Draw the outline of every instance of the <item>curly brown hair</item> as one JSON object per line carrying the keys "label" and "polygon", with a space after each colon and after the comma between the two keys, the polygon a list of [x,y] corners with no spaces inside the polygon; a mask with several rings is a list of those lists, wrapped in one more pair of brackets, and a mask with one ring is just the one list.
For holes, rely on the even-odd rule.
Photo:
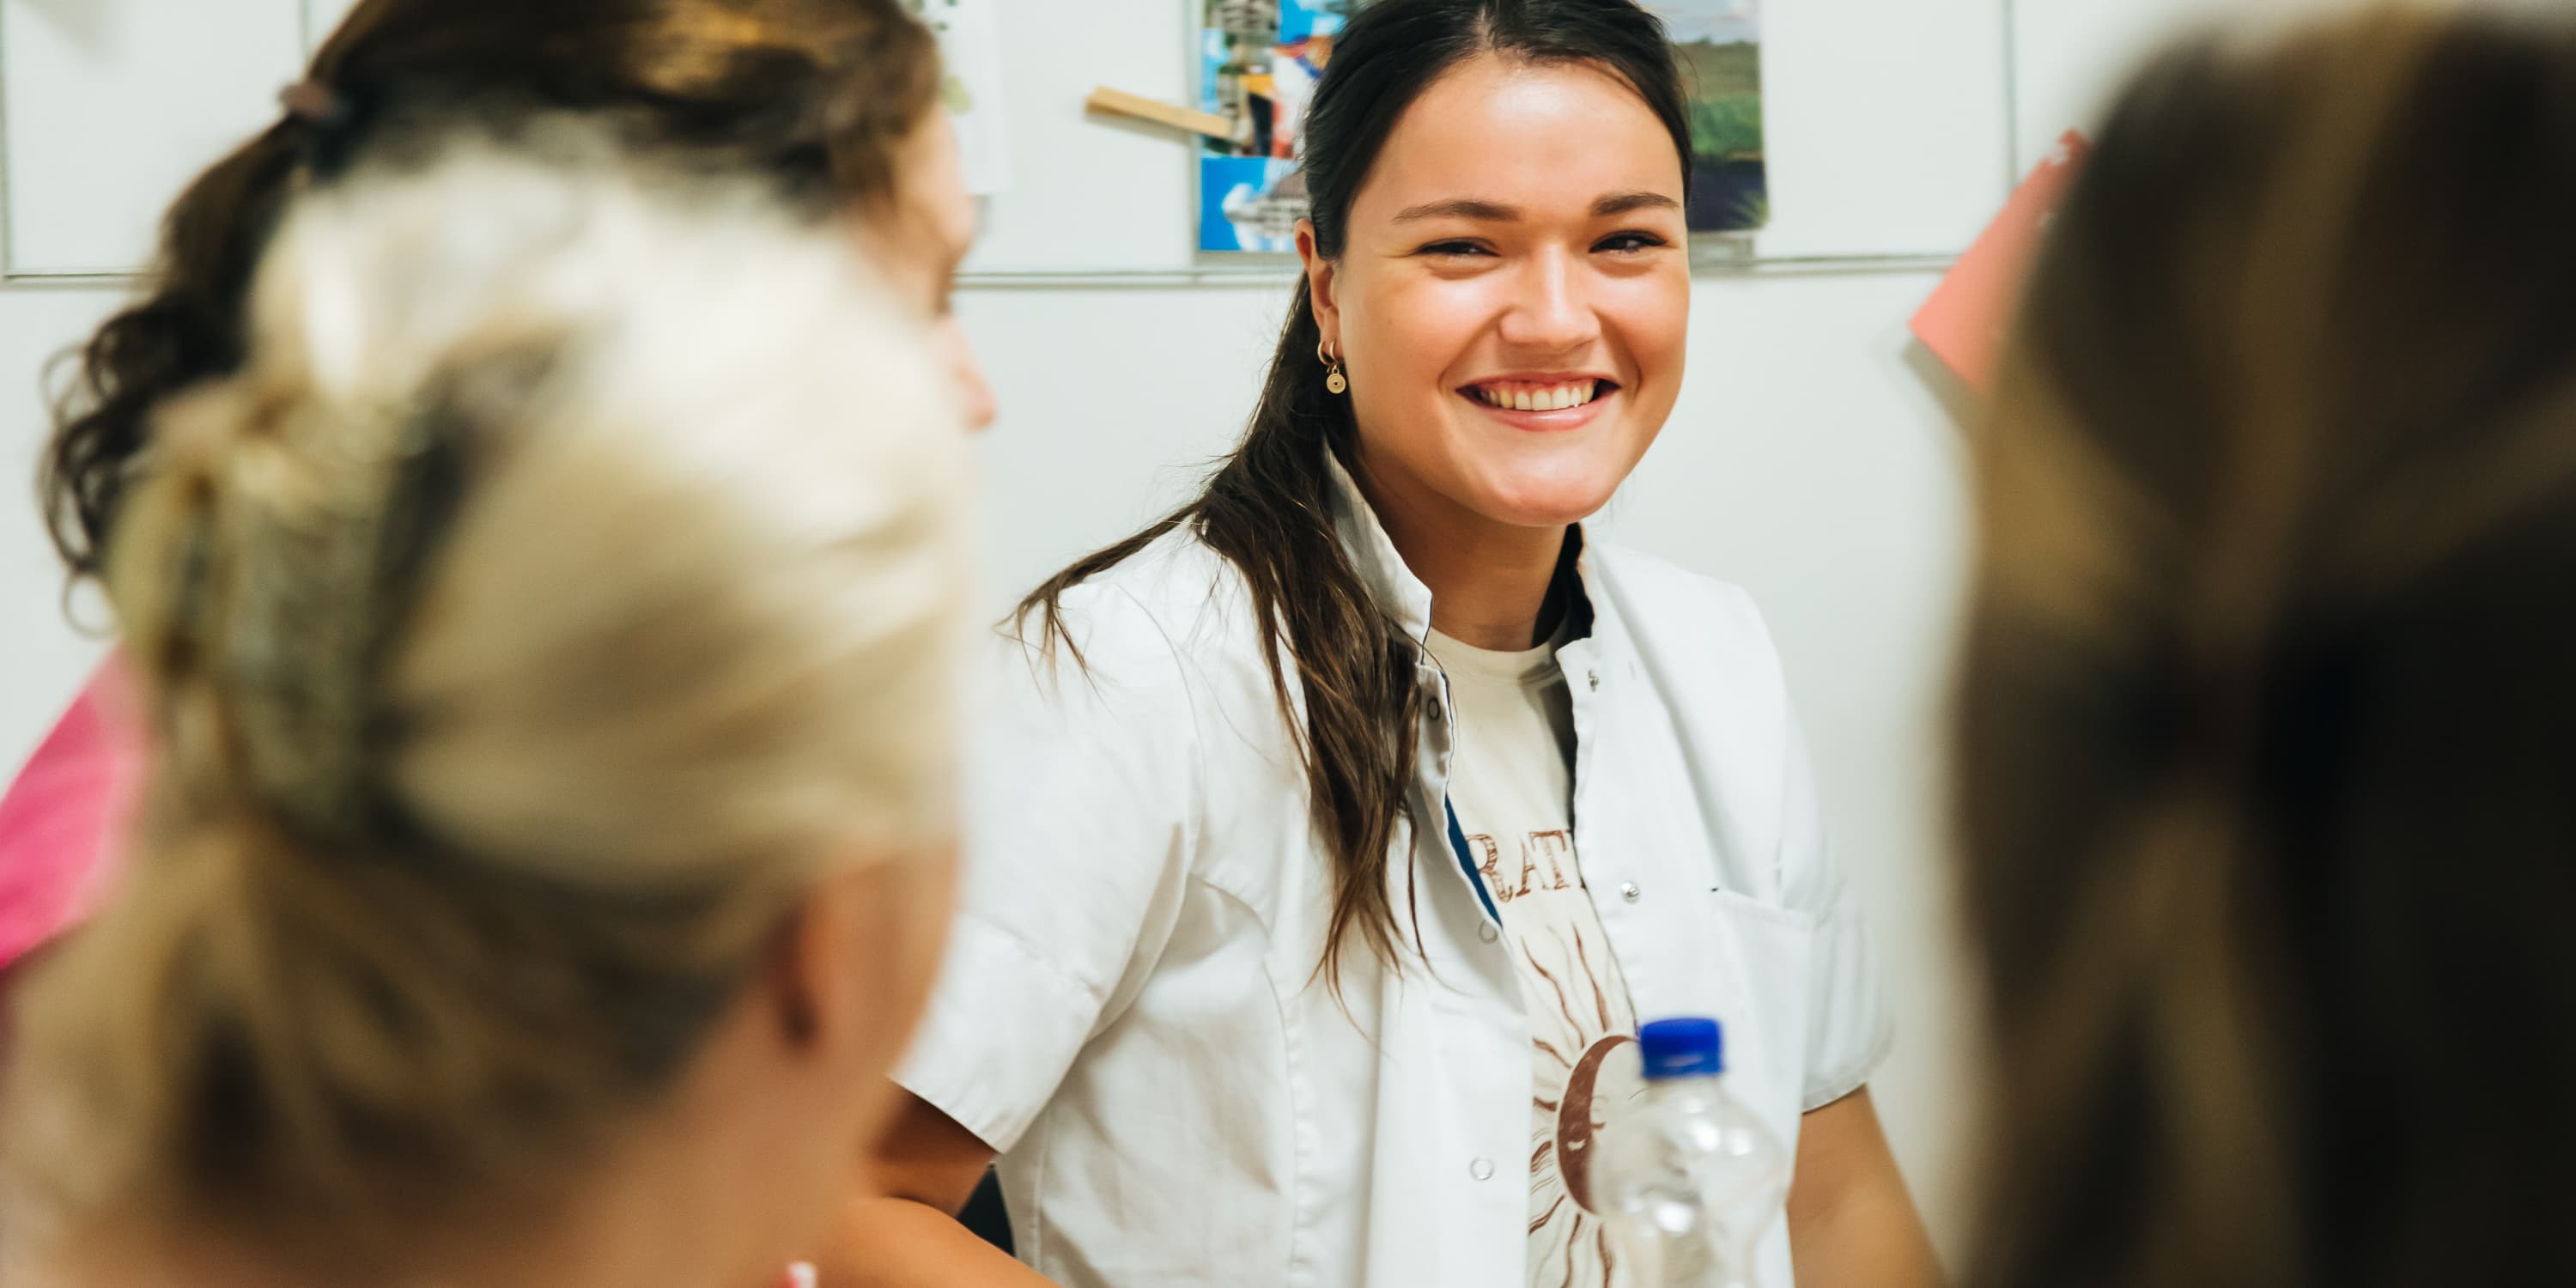
{"label": "curly brown hair", "polygon": [[895,152],[937,102],[940,74],[934,37],[895,0],[365,0],[315,54],[306,79],[318,91],[195,179],[166,213],[146,296],[111,319],[70,355],[72,376],[55,399],[55,431],[40,463],[39,502],[55,545],[75,578],[99,574],[108,531],[150,435],[150,414],[173,393],[235,371],[244,359],[244,301],[265,246],[298,189],[327,181],[357,159],[464,111],[486,120],[571,111],[615,116],[637,145],[671,151],[705,167],[773,176],[783,197],[820,212],[881,201],[895,187]]}

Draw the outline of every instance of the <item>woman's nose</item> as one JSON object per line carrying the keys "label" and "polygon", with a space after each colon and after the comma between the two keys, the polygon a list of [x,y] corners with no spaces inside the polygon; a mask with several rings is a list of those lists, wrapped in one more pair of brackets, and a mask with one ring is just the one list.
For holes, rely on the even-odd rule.
{"label": "woman's nose", "polygon": [[1589,346],[1600,334],[1599,318],[1585,293],[1579,265],[1560,252],[1533,258],[1502,322],[1501,339],[1516,348],[1551,354],[1567,353]]}

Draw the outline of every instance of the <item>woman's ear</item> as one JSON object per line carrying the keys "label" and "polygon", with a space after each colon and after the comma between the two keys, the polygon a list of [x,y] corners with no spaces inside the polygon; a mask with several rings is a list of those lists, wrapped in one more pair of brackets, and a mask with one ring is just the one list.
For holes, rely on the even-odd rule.
{"label": "woman's ear", "polygon": [[833,924],[836,920],[828,898],[803,901],[778,929],[764,974],[765,1003],[781,1046],[798,1055],[810,1055],[840,1037],[834,1030],[846,1022],[848,999],[838,995],[849,972],[849,948]]}
{"label": "woman's ear", "polygon": [[1309,288],[1312,306],[1325,348],[1334,353],[1341,352],[1340,322],[1336,292],[1337,280],[1335,263],[1321,254],[1317,247],[1314,225],[1311,220],[1301,219],[1296,226],[1296,243]]}
{"label": "woman's ear", "polygon": [[941,959],[954,904],[954,857],[945,852],[856,862],[814,884],[778,931],[766,970],[764,1003],[778,1039],[793,1056],[891,1066],[918,1023]]}
{"label": "woman's ear", "polygon": [[874,937],[868,898],[882,882],[881,873],[867,866],[816,881],[777,929],[765,975],[765,1002],[778,1041],[792,1056],[837,1058],[843,1047],[864,1039],[877,1005],[870,988],[886,983],[888,947]]}

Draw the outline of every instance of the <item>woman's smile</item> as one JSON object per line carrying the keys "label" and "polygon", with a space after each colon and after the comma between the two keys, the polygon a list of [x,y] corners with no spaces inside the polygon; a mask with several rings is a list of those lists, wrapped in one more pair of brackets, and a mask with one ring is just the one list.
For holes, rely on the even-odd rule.
{"label": "woman's smile", "polygon": [[1544,373],[1507,376],[1478,381],[1461,387],[1457,392],[1490,418],[1513,429],[1534,432],[1562,432],[1580,429],[1595,422],[1611,406],[1620,386],[1608,378],[1588,374]]}

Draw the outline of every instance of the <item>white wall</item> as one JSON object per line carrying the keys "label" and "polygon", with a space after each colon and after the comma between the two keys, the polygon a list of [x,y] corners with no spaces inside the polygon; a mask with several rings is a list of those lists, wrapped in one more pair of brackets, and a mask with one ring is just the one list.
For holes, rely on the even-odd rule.
{"label": "white wall", "polygon": [[[1990,215],[2006,183],[2003,0],[1766,0],[1763,75],[1774,223],[1760,241],[1765,255],[1793,256],[1949,253],[1963,247]],[[996,0],[1004,17],[1003,71],[1016,184],[993,204],[992,221],[973,266],[991,271],[1188,268],[1194,263],[1190,153],[1167,133],[1086,118],[1078,106],[1101,83],[1175,101],[1194,98],[1187,0]]]}
{"label": "white wall", "polygon": [[[33,487],[35,463],[49,426],[39,391],[39,372],[55,354],[113,309],[121,294],[114,290],[0,287],[0,773],[10,772],[34,746],[104,649],[99,639],[74,630],[66,618],[62,575],[37,518]],[[79,616],[95,627],[104,619],[89,602]]]}
{"label": "white wall", "polygon": [[[1901,266],[1868,271],[1708,277],[1697,286],[1691,381],[1668,432],[1603,523],[1613,536],[1749,587],[1771,616],[1813,744],[1844,859],[1880,930],[1903,1027],[1900,1046],[1875,1087],[1892,1136],[1939,1238],[1957,1250],[1970,1044],[1941,856],[1939,723],[1965,529],[1957,431],[1909,363],[1902,323],[1938,279]],[[1955,251],[2001,196],[2016,156],[2093,110],[2106,77],[2193,0],[2017,0],[1862,0],[1771,0],[1778,228],[1763,249],[1799,255]],[[1005,407],[989,444],[988,600],[995,608],[1073,554],[1119,536],[1172,501],[1239,428],[1285,302],[1285,285],[1093,285],[970,289],[960,305]],[[1176,94],[1181,83],[1175,0],[1002,0],[1021,191],[995,202],[985,268],[1188,267],[1186,218],[1174,213],[1185,165],[1167,140],[1081,120],[1072,107],[1094,77]],[[95,267],[124,253],[209,143],[138,136],[132,124],[182,116],[264,120],[264,95],[294,74],[278,51],[277,13],[226,30],[231,53],[267,70],[202,72],[168,93],[212,98],[105,118],[30,98],[30,84],[73,100],[132,70],[129,46],[178,29],[99,19],[92,6],[292,6],[297,0],[0,0],[12,71],[48,59],[8,95],[14,210],[50,267]],[[27,481],[47,424],[33,390],[40,363],[117,304],[116,286],[0,286],[0,769],[25,754],[101,649],[62,620],[59,579],[36,522]],[[2007,123],[2006,26],[2021,45],[2019,138]],[[24,33],[37,20],[92,39],[37,45]],[[1148,194],[1101,175],[1136,166]],[[1135,11],[1136,23],[1103,20],[1100,7]],[[160,92],[129,78],[126,96]],[[326,18],[340,0],[309,0]]]}

